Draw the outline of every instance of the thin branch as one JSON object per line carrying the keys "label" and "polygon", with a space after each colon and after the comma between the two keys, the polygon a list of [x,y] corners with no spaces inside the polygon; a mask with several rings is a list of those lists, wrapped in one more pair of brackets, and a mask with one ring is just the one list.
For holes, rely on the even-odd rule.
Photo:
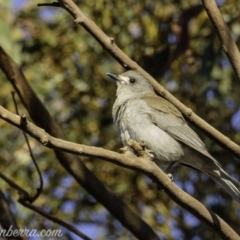
{"label": "thin branch", "polygon": [[[8,200],[0,189],[0,224],[2,228],[3,231],[0,231],[0,237],[2,239],[1,237],[4,237],[4,233],[7,232],[10,234],[8,236],[8,238],[20,240],[26,240],[26,238],[22,236],[19,235],[21,234],[17,234],[18,232],[19,226],[18,228],[16,220],[14,217],[13,213],[11,212],[10,205],[11,201],[9,201],[9,198]],[[9,231],[7,230],[11,230],[11,232]],[[15,234],[12,233],[14,232]]]}
{"label": "thin branch", "polygon": [[240,157],[240,146],[236,144],[198,116],[189,108],[184,105],[163,87],[137,64],[137,63],[132,60],[120,49],[119,49],[115,43],[114,38],[108,36],[90,19],[84,14],[72,0],[58,0],[61,6],[69,12],[73,16],[75,23],[79,24],[94,37],[105,50],[126,69],[133,69],[138,71],[147,78],[158,94],[166,99],[179,109],[186,118],[190,120],[194,125],[200,129],[206,134],[213,140],[221,146],[230,152],[239,159]]}
{"label": "thin branch", "polygon": [[17,192],[21,192],[21,194],[25,196],[25,199],[30,199],[30,197],[27,191],[22,188],[22,187],[15,183],[15,181],[13,181],[2,173],[1,171],[0,174],[0,178],[1,178],[6,182],[7,182],[9,186],[17,190],[19,191]]}
{"label": "thin branch", "polygon": [[90,238],[78,230],[77,228],[70,224],[50,214],[46,212],[41,208],[23,200],[20,195],[19,203],[20,203],[24,206],[38,213],[48,219],[59,224],[60,225],[64,227],[70,231],[74,233],[78,236],[85,240],[91,240]]}
{"label": "thin branch", "polygon": [[[24,206],[32,210],[49,219],[52,221],[57,223],[62,226],[66,228],[70,231],[76,234],[80,237],[87,240],[92,240],[89,238],[72,225],[67,223],[52,215],[47,213],[41,209],[41,208],[34,205],[30,202],[32,199],[26,191],[20,186],[14,182],[6,176],[0,172],[0,177],[6,181],[11,187],[17,190],[18,190],[20,197],[18,201],[20,203]],[[5,206],[0,204],[0,209],[1,211],[1,205],[2,207]],[[1,215],[0,220],[5,216]],[[0,214],[4,214],[2,210]],[[0,196],[2,194],[0,190]],[[8,223],[6,222],[5,222],[6,224]],[[1,197],[0,199],[1,201]]]}
{"label": "thin branch", "polygon": [[61,7],[59,3],[57,2],[54,2],[50,3],[46,3],[38,4],[36,5],[40,7],[44,6],[57,7]]}
{"label": "thin branch", "polygon": [[[56,158],[69,174],[89,193],[99,202],[115,217],[133,234],[139,239],[146,239],[159,240],[160,238],[146,222],[144,221],[132,210],[118,197],[107,188],[84,164],[78,157],[68,153],[59,151],[55,151]],[[18,64],[15,63],[4,51],[0,45],[0,67],[5,74],[7,78],[11,83],[18,94],[22,102],[27,109],[31,117],[36,124],[44,129],[53,136],[57,138],[66,139],[66,136],[56,122],[52,118],[47,110],[28,83]]]}
{"label": "thin branch", "polygon": [[209,210],[201,203],[183,191],[169,179],[166,175],[154,162],[142,157],[138,158],[129,151],[125,152],[125,154],[120,154],[106,149],[78,144],[52,137],[42,129],[29,122],[24,126],[20,124],[21,120],[21,117],[8,111],[1,106],[0,107],[0,118],[24,131],[37,140],[46,147],[68,152],[74,154],[91,157],[95,157],[118,165],[127,168],[143,173],[149,177],[168,194],[171,199],[190,212],[199,219],[207,224],[216,231],[217,234],[223,239],[239,240],[239,237],[235,231],[223,220],[217,215]]}
{"label": "thin branch", "polygon": [[[37,191],[35,195],[31,197],[29,195],[29,202],[34,202],[40,195],[43,189],[43,180],[40,169],[39,168],[33,153],[29,142],[26,133],[23,131],[22,131],[29,150],[30,156],[33,162],[39,176],[40,181],[40,185],[37,189]],[[15,92],[12,92],[12,97],[14,102],[15,110],[17,114],[18,116],[19,114],[17,103],[15,97]],[[25,119],[27,117],[24,115],[22,115],[21,119]],[[23,125],[23,122],[22,123]]]}
{"label": "thin branch", "polygon": [[202,0],[203,5],[215,29],[218,35],[222,45],[222,47],[230,62],[234,70],[238,80],[240,83],[240,55],[239,50],[236,44],[231,35],[230,31],[223,18],[215,1],[216,0]]}

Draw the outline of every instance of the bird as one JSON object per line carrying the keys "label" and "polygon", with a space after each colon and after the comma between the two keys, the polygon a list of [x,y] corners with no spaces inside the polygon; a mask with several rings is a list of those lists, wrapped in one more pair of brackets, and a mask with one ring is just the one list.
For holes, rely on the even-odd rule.
{"label": "bird", "polygon": [[173,164],[181,164],[198,170],[207,174],[216,182],[220,184],[233,199],[240,203],[240,183],[223,170],[220,164],[208,151],[205,145],[194,130],[188,124],[179,110],[175,106],[165,99],[155,93],[154,89],[147,79],[137,71],[133,70],[129,70],[119,75],[111,73],[105,73],[117,83],[116,99],[113,105],[112,114],[114,122],[118,125],[123,145],[126,145],[127,139],[132,139],[138,142],[144,142],[146,149],[150,150],[153,157],[153,161],[162,169],[169,165],[168,170]]}

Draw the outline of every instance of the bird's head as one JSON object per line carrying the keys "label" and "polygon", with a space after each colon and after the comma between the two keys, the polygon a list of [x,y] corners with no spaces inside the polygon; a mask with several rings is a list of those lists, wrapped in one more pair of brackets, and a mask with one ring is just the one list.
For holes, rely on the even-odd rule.
{"label": "bird's head", "polygon": [[106,73],[107,75],[116,81],[117,85],[117,96],[122,95],[122,94],[129,97],[129,98],[136,97],[140,97],[147,93],[152,92],[154,92],[153,88],[145,77],[143,77],[139,72],[132,70],[130,70],[118,75],[110,73]]}

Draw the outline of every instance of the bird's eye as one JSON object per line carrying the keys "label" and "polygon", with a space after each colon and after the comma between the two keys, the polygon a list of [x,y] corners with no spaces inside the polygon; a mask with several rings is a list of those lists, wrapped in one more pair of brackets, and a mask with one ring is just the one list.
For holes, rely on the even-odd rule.
{"label": "bird's eye", "polygon": [[134,78],[130,78],[129,82],[130,80],[130,83],[135,83],[136,80]]}

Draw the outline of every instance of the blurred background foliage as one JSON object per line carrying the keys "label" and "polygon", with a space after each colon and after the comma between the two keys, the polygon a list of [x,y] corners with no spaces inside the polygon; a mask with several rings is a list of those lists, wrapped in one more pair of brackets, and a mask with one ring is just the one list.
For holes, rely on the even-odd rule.
{"label": "blurred background foliage", "polygon": [[[97,23],[102,30],[115,39],[116,44],[129,56],[137,62],[180,100],[213,126],[240,145],[240,101],[239,97],[240,87],[229,62],[222,50],[218,37],[200,2],[193,0],[177,1],[171,0],[157,1],[139,0],[117,1],[100,0],[96,1],[75,1],[84,13]],[[25,75],[31,85],[52,115],[58,122],[70,141],[97,146],[116,151],[122,146],[116,126],[112,123],[111,110],[115,97],[116,85],[105,76],[106,72],[121,73],[123,69],[84,29],[74,24],[70,15],[60,8],[36,7],[40,0],[12,0],[8,1],[0,0],[0,43],[10,56],[21,65]],[[154,184],[146,177],[140,174],[97,159],[82,158],[88,168],[127,204],[133,209],[165,239],[220,239],[212,230],[177,205],[163,192],[159,192]],[[36,203],[62,219],[77,226],[82,231],[95,239],[134,239],[129,232],[83,189],[66,172],[57,162],[51,150],[45,148],[30,138],[32,148],[44,178],[44,191]],[[239,207],[227,194],[206,175],[178,165],[173,172],[175,183],[224,219],[236,231],[240,234]],[[4,121],[0,121],[0,170],[33,194],[39,183],[37,175],[21,132]],[[39,230],[43,228],[57,228],[57,225],[16,203],[18,193],[1,180],[1,188],[11,203],[11,208],[20,227],[35,228]],[[228,25],[235,41],[240,47],[240,2],[236,0],[217,1],[224,19]],[[198,131],[213,156],[217,158],[226,170],[239,181],[240,162]],[[2,73],[0,73],[1,85],[0,103],[10,111],[15,111],[11,93],[13,88]],[[18,98],[19,112],[27,114]],[[76,238],[63,229],[69,237]]]}

